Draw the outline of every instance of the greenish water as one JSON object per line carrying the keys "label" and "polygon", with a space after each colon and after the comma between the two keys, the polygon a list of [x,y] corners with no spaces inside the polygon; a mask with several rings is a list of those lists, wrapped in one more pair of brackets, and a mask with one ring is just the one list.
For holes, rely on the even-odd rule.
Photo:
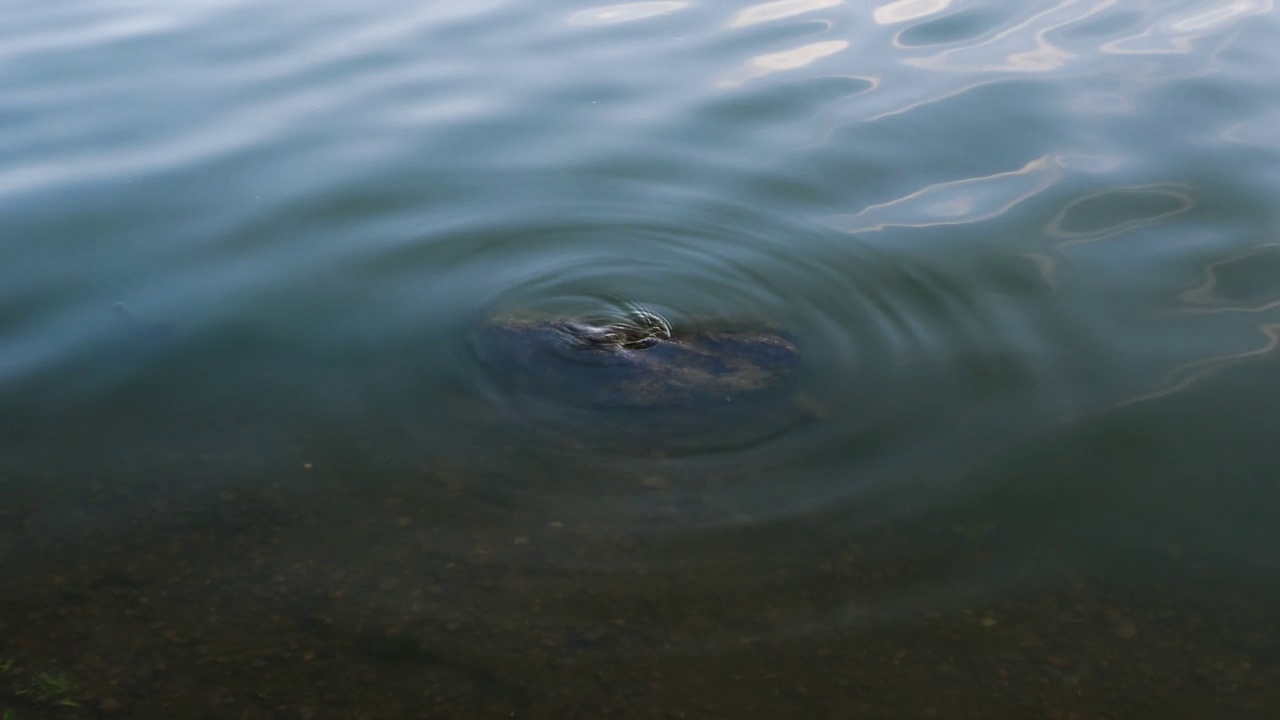
{"label": "greenish water", "polygon": [[[887,717],[996,718],[1271,717],[1280,705],[1280,629],[1273,603],[1280,575],[1280,403],[1280,247],[1274,197],[1280,185],[1277,19],[1271,0],[1062,2],[780,0],[752,5],[672,1],[603,5],[487,0],[467,3],[13,2],[0,25],[0,572],[0,710],[24,717]],[[516,317],[541,327],[633,317],[639,307],[670,322],[674,345],[609,352],[556,333],[497,332]]]}

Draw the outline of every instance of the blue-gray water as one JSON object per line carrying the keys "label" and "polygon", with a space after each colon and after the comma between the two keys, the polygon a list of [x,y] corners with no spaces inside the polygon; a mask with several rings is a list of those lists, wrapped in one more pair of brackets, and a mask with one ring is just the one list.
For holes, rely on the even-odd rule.
{"label": "blue-gray water", "polygon": [[[0,26],[0,662],[0,709],[25,716],[226,717],[1270,717],[1280,705],[1280,630],[1271,602],[1280,577],[1280,366],[1280,213],[1280,23],[1271,0],[966,0],[566,3],[508,1],[339,3],[6,1]],[[697,395],[673,409],[595,403],[591,363],[524,365],[522,347],[493,348],[485,332],[513,317],[555,321],[622,316],[637,305],[665,317],[684,338],[733,329],[785,338],[800,359],[777,392],[750,398]],[[51,672],[73,679],[79,711],[36,691]]]}

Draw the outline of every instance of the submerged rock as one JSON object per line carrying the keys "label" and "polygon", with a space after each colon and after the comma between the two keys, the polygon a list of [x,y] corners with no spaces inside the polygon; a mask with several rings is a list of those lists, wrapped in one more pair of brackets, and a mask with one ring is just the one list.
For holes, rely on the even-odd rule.
{"label": "submerged rock", "polygon": [[813,415],[808,406],[796,395],[795,386],[802,357],[795,342],[776,330],[721,327],[675,328],[653,313],[637,312],[615,322],[592,322],[566,318],[492,317],[477,330],[475,347],[500,395],[497,402],[518,408],[521,415],[533,423],[550,423],[589,437],[618,432],[619,439],[662,436],[719,440],[730,437],[742,440],[775,433]]}

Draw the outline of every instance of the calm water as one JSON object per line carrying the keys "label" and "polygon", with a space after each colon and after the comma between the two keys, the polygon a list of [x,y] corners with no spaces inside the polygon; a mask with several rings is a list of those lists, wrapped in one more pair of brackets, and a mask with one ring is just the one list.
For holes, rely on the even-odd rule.
{"label": "calm water", "polygon": [[[508,1],[321,3],[8,0],[0,36],[0,708],[22,717],[994,717],[1003,718],[1270,717],[1280,706],[1280,624],[1271,601],[1280,582],[1280,366],[1280,214],[1280,23],[1271,0],[966,0],[566,3]],[[768,394],[702,393],[672,405],[596,402],[601,377],[579,348],[552,347],[540,365],[525,352],[550,336],[489,335],[495,324],[621,318],[635,306],[662,316],[690,347],[723,330],[770,336],[794,348],[795,365],[764,361]]]}

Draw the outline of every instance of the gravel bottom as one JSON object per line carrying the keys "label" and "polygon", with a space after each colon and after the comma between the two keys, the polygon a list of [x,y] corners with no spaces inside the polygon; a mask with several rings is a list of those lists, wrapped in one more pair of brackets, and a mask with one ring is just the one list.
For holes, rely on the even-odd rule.
{"label": "gravel bottom", "polygon": [[831,508],[797,518],[753,519],[722,492],[734,478],[712,482],[645,470],[602,478],[605,493],[644,510],[626,516],[549,501],[554,478],[519,483],[428,462],[398,465],[366,455],[338,460],[311,447],[272,451],[115,453],[108,444],[70,459],[8,464],[0,520],[0,718],[78,718],[681,718],[1265,718],[1280,708],[1280,628],[1270,589],[1169,547],[1112,563],[1090,549],[957,510],[853,523],[853,508]]}

